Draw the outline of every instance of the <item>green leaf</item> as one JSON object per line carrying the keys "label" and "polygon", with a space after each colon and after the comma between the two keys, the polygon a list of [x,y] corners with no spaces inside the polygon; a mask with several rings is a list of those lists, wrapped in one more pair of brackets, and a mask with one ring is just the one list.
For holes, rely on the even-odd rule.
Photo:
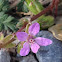
{"label": "green leaf", "polygon": [[4,30],[8,30],[8,28],[5,24],[4,26]]}
{"label": "green leaf", "polygon": [[19,54],[22,47],[21,48],[21,44],[20,43],[17,47],[17,53]]}
{"label": "green leaf", "polygon": [[16,46],[16,44],[11,43],[6,46],[4,47],[7,48],[12,48]]}
{"label": "green leaf", "polygon": [[28,31],[30,24],[27,24],[25,30],[26,33],[28,33]]}
{"label": "green leaf", "polygon": [[52,16],[42,16],[38,18],[37,21],[40,25],[41,29],[46,29],[53,25],[54,23],[54,17]]}
{"label": "green leaf", "polygon": [[14,24],[10,23],[6,23],[8,28],[12,30],[13,31],[15,31],[16,28]]}
{"label": "green leaf", "polygon": [[4,30],[8,30],[9,29],[15,32],[17,30],[16,25],[18,21],[18,20],[11,16],[7,16],[9,15],[4,13],[5,12],[0,12],[0,31]]}
{"label": "green leaf", "polygon": [[[4,44],[8,42],[13,36],[14,35],[9,35],[4,38],[4,37],[3,33],[0,33],[0,41]],[[6,48],[11,48],[16,46],[16,44],[14,43],[10,43],[7,45],[3,47]]]}
{"label": "green leaf", "polygon": [[34,15],[38,14],[38,12],[34,4],[32,3],[34,2],[30,2],[30,4],[26,4],[28,3],[26,1],[25,3],[28,8]]}
{"label": "green leaf", "polygon": [[25,3],[29,10],[35,15],[37,14],[44,9],[44,8],[40,2],[33,0],[26,0],[26,3]]}
{"label": "green leaf", "polygon": [[28,12],[28,9],[24,2],[25,2],[25,0],[21,0],[19,4],[17,6],[17,11],[20,12]]}
{"label": "green leaf", "polygon": [[3,26],[4,25],[0,24],[0,31],[2,31]]}
{"label": "green leaf", "polygon": [[22,8],[22,11],[27,13],[29,11],[26,5],[24,4]]}
{"label": "green leaf", "polygon": [[2,23],[7,23],[12,21],[14,18],[15,17],[10,16]]}
{"label": "green leaf", "polygon": [[9,6],[9,0],[0,0],[0,11],[7,12],[8,11],[10,7]]}
{"label": "green leaf", "polygon": [[32,0],[33,4],[35,5],[38,12],[38,13],[42,11],[41,10],[45,9],[44,8],[40,2]]}
{"label": "green leaf", "polygon": [[11,34],[9,35],[7,35],[3,40],[4,44],[5,43],[12,39],[13,35]]}
{"label": "green leaf", "polygon": [[28,19],[26,18],[21,18],[17,24],[17,26],[16,24],[17,28],[21,28],[24,24],[26,21],[28,24]]}
{"label": "green leaf", "polygon": [[22,42],[18,44],[17,49],[17,53],[19,54],[21,49],[23,48],[23,44],[26,42]]}
{"label": "green leaf", "polygon": [[[12,39],[13,35],[11,34],[9,35],[4,38],[2,43],[6,43],[10,40]],[[16,46],[16,44],[12,43],[10,43],[3,48],[11,48]]]}

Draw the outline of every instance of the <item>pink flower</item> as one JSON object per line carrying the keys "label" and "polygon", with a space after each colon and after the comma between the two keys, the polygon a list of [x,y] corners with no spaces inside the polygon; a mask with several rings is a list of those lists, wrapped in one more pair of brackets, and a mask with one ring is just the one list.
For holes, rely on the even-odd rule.
{"label": "pink flower", "polygon": [[26,41],[23,46],[23,47],[20,51],[20,55],[23,56],[29,55],[28,54],[30,50],[30,47],[33,53],[37,53],[37,52],[41,45],[42,46],[46,46],[52,44],[52,41],[49,39],[41,37],[36,37],[35,39],[35,35],[39,32],[40,28],[39,24],[37,23],[35,23],[31,25],[28,30],[29,34],[28,34],[25,32],[17,32],[16,37],[17,35],[18,40],[23,41],[21,42]]}

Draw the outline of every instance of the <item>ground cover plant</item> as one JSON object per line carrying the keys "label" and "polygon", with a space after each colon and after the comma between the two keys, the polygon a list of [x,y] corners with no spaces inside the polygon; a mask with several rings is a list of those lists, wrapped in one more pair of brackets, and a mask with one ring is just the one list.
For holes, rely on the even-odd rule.
{"label": "ground cover plant", "polygon": [[[56,13],[58,12],[57,8],[58,10],[59,0],[55,1],[56,0],[52,0],[51,4],[47,5],[46,6],[45,8],[43,4],[38,1],[40,0],[15,0],[17,1],[13,0],[0,0],[0,50],[2,49],[6,49],[4,50],[8,51],[10,47],[10,49],[15,48],[17,52],[17,54],[19,54],[21,56],[25,56],[31,53],[28,52],[36,53],[34,54],[36,54],[40,48],[40,46],[45,46],[45,47],[52,44],[53,42],[51,39],[42,37],[36,37],[36,36],[39,32],[43,30],[47,30],[48,32],[48,30],[52,32],[54,37],[62,41],[62,30],[61,26],[62,28],[62,23],[60,24],[55,24],[55,20],[58,14]],[[60,33],[58,32],[59,30],[60,32]]]}

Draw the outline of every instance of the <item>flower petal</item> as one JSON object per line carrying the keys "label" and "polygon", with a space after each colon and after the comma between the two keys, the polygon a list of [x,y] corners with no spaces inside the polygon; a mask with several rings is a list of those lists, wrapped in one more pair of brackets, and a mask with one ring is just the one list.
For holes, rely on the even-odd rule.
{"label": "flower petal", "polygon": [[31,49],[33,53],[37,53],[37,52],[40,47],[37,43],[33,43],[31,46]]}
{"label": "flower petal", "polygon": [[30,50],[29,44],[26,42],[25,42],[22,49],[20,50],[20,54],[21,56],[25,56],[28,55],[28,54]]}
{"label": "flower petal", "polygon": [[23,44],[23,48],[29,48],[30,47],[28,42],[26,42]]}
{"label": "flower petal", "polygon": [[18,40],[22,41],[26,41],[26,40],[28,36],[28,34],[24,32],[17,32],[16,35],[18,39]]}
{"label": "flower petal", "polygon": [[52,44],[52,40],[46,38],[38,37],[36,38],[35,39],[36,43],[40,45],[41,46],[46,46]]}
{"label": "flower petal", "polygon": [[35,35],[39,32],[40,28],[40,27],[39,23],[36,23],[32,24],[29,28],[29,32],[28,30],[29,34],[34,35]]}

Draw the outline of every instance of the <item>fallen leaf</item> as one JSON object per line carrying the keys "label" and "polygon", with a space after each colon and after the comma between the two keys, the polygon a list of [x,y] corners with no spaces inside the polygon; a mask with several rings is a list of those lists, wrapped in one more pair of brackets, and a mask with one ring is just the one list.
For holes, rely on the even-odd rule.
{"label": "fallen leaf", "polygon": [[57,38],[57,39],[62,41],[62,24],[59,24],[55,25],[49,28],[48,30],[52,32],[54,37]]}

